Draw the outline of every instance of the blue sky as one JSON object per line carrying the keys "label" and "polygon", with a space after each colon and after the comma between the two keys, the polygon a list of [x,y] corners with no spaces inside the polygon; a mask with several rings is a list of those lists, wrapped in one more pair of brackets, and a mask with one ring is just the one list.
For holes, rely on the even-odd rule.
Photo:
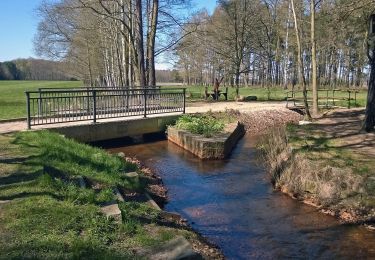
{"label": "blue sky", "polygon": [[[33,51],[33,40],[39,19],[36,13],[36,9],[43,0],[0,0],[0,62],[20,58],[36,57]],[[206,8],[211,14],[216,4],[216,0],[193,0],[196,9]]]}

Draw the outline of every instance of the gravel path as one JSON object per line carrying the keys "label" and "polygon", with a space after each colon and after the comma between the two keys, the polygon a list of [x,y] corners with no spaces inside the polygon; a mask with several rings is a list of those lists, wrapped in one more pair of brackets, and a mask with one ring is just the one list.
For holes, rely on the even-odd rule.
{"label": "gravel path", "polygon": [[[269,110],[280,111],[290,111],[285,108],[285,102],[195,102],[193,103],[188,103],[186,109],[186,113],[201,113],[209,111],[224,111],[227,109],[232,109],[240,111],[242,113],[247,113],[262,110],[271,111]],[[16,121],[14,122],[0,123],[0,134],[21,131],[23,131],[27,129],[26,121]],[[64,123],[50,125],[36,126],[32,129],[46,129],[67,126],[74,125],[91,124],[91,121],[85,121],[81,122]],[[121,118],[102,120],[98,120],[98,122],[119,121],[128,120],[132,120],[142,118],[141,116],[135,116],[137,117]],[[161,114],[157,115],[149,116],[150,117],[162,116]],[[170,113],[165,115],[171,115]]]}

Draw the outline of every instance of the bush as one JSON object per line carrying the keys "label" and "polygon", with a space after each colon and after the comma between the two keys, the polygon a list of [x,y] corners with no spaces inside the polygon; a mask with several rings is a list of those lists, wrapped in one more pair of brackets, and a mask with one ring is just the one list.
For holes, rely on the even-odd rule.
{"label": "bush", "polygon": [[197,134],[202,135],[206,137],[210,137],[223,131],[225,126],[225,124],[221,121],[209,115],[183,115],[177,120],[176,124],[176,128],[186,130],[194,134]]}

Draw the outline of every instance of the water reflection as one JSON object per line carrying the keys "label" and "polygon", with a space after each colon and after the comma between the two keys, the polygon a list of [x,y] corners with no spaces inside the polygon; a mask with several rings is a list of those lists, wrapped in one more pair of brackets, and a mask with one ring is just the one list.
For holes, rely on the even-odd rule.
{"label": "water reflection", "polygon": [[259,258],[264,259],[287,258],[375,258],[375,234],[361,227],[340,225],[336,219],[317,212],[315,208],[304,205],[280,193],[273,190],[263,169],[255,164],[256,152],[252,138],[246,135],[240,142],[228,160],[220,161],[201,161],[186,151],[173,144],[166,141],[158,141],[150,143],[109,149],[113,152],[123,152],[128,155],[135,156],[160,174],[169,191],[169,202],[166,206],[166,210],[178,212],[192,223],[193,227],[221,247],[225,255],[230,259],[248,259]]}

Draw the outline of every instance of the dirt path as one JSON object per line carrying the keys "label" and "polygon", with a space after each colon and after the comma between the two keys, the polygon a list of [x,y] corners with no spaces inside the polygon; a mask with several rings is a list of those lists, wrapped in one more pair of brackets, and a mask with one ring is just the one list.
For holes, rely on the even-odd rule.
{"label": "dirt path", "polygon": [[373,156],[375,159],[375,133],[369,133],[361,132],[361,128],[363,123],[365,113],[363,109],[341,109],[328,113],[324,118],[317,120],[316,125],[317,129],[325,133],[328,137],[338,141],[336,147],[349,148],[357,153]]}
{"label": "dirt path", "polygon": [[[206,112],[210,110],[215,111],[224,111],[227,109],[233,109],[238,110],[241,112],[246,112],[264,110],[287,110],[285,107],[285,102],[214,102],[195,102],[193,103],[188,103],[186,109],[186,113],[201,113]],[[22,131],[27,129],[26,121],[16,121],[12,122],[0,123],[0,134],[12,132]],[[91,121],[83,121],[81,122],[63,123],[50,125],[46,125],[33,127],[33,129],[46,129],[65,126],[74,125],[91,124]],[[142,118],[142,116],[134,116],[136,117],[122,118],[109,119],[103,120],[98,120],[98,122],[119,121],[130,120]],[[153,115],[148,117],[162,116],[161,114],[157,115]]]}

